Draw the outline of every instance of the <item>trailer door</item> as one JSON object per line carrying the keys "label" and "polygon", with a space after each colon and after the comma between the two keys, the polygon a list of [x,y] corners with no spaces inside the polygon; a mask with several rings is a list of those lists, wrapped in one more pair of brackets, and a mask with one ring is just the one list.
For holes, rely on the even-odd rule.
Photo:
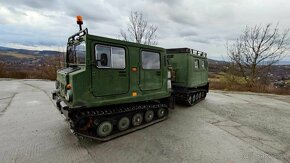
{"label": "trailer door", "polygon": [[202,80],[201,74],[202,76],[201,71],[200,60],[198,59],[194,59],[194,66],[193,75],[194,79],[193,77],[193,82],[195,86],[199,86],[201,83],[201,78]]}
{"label": "trailer door", "polygon": [[162,87],[162,81],[161,60],[160,62],[161,58],[160,53],[158,52],[147,51],[143,50],[142,52],[141,50],[141,58],[140,56],[141,61],[140,68],[139,67],[140,73],[140,89],[145,91],[148,90],[154,90],[161,89]]}

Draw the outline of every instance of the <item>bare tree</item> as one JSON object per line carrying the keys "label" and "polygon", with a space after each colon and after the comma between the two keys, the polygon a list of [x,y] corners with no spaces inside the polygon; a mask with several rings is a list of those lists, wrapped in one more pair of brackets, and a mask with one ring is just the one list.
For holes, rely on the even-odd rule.
{"label": "bare tree", "polygon": [[249,87],[253,87],[256,86],[257,80],[267,75],[272,65],[276,63],[285,56],[285,52],[289,49],[289,41],[288,34],[289,30],[285,30],[284,32],[280,33],[278,28],[278,24],[272,29],[272,24],[268,24],[265,26],[257,25],[253,27],[246,27],[243,33],[236,41],[232,43],[227,45],[227,53],[230,59],[234,64],[241,76],[243,76]]}
{"label": "bare tree", "polygon": [[129,19],[130,22],[128,24],[127,32],[120,30],[120,34],[122,39],[128,41],[136,42],[137,43],[149,45],[158,45],[156,31],[158,30],[157,26],[152,25],[148,25],[148,23],[146,19],[144,19],[143,14],[140,12],[134,11],[136,12],[131,12]]}

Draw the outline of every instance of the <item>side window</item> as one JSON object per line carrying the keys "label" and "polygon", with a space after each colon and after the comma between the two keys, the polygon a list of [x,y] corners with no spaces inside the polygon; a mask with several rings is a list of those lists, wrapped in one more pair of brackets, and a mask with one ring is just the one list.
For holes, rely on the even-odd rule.
{"label": "side window", "polygon": [[110,60],[111,56],[111,48],[109,46],[97,45],[96,45],[95,49],[96,53],[97,65],[97,67],[102,68],[110,68],[111,66],[111,58]]}
{"label": "side window", "polygon": [[143,51],[142,52],[142,58],[141,56],[142,60],[142,68],[145,69],[160,69],[160,54],[155,52]]}
{"label": "side window", "polygon": [[97,67],[100,68],[107,68],[124,69],[125,67],[125,50],[124,48],[116,47],[101,45],[96,45],[95,47],[95,51],[97,62]]}
{"label": "side window", "polygon": [[116,47],[112,47],[111,52],[112,68],[123,69],[125,68],[125,49],[123,48]]}
{"label": "side window", "polygon": [[197,58],[194,63],[196,64],[194,64],[195,68],[195,69],[199,69],[200,65],[199,67],[199,60]]}

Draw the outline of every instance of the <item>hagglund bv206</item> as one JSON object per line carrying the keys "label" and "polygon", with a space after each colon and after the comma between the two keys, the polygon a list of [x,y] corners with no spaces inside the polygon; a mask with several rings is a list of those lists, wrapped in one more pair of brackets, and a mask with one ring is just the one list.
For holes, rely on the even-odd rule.
{"label": "hagglund bv206", "polygon": [[161,48],[96,36],[88,34],[88,30],[84,29],[75,34],[68,39],[65,61],[65,67],[57,71],[56,89],[52,94],[58,108],[66,117],[70,124],[72,130],[75,134],[103,141],[105,141],[164,120],[167,119],[168,109],[173,106],[173,102],[170,91],[171,83],[168,74],[168,67],[166,59],[165,49]]}
{"label": "hagglund bv206", "polygon": [[[65,61],[65,67],[57,72],[56,90],[51,94],[56,101],[56,105],[60,112],[65,115],[70,124],[72,132],[77,135],[105,141],[148,126],[166,119],[168,114],[168,109],[174,107],[174,98],[178,100],[190,97],[190,106],[204,98],[208,90],[207,75],[207,63],[203,70],[195,67],[194,71],[199,71],[199,73],[190,73],[192,67],[195,62],[194,58],[200,59],[201,62],[206,61],[206,57],[179,49],[173,49],[167,50],[169,59],[167,59],[165,48],[156,47],[123,41],[96,36],[89,35],[87,29],[81,30],[82,21],[79,19],[80,31],[72,36],[68,40]],[[201,83],[194,82],[201,74],[206,74],[206,79],[200,79]],[[171,78],[173,82],[174,89],[171,89]],[[195,98],[193,102],[193,94]]]}

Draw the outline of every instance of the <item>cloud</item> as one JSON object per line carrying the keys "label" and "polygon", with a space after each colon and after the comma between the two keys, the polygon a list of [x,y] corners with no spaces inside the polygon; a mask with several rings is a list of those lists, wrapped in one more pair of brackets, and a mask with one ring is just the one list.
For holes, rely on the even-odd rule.
{"label": "cloud", "polygon": [[120,30],[126,28],[128,21],[128,16],[131,11],[141,11],[149,23],[157,25],[158,29],[159,46],[168,48],[173,47],[188,47],[208,52],[209,56],[216,58],[220,57],[226,53],[225,45],[227,41],[235,40],[246,26],[279,22],[281,30],[289,28],[290,24],[289,13],[290,15],[290,1],[286,0],[278,0],[274,1],[270,0],[221,0],[217,1],[213,0],[162,0],[158,1],[152,0],[112,0],[108,1],[102,0],[84,0],[80,1],[58,0],[43,1],[35,0],[2,0],[0,3],[0,45],[5,45],[24,46],[34,48],[50,48],[54,47],[65,46],[67,37],[74,33],[78,30],[75,20],[75,15],[82,15],[84,19],[84,26],[89,28],[89,33],[107,37],[117,38]]}
{"label": "cloud", "polygon": [[209,44],[210,42],[210,40],[206,38],[192,37],[187,37],[186,40],[189,41],[197,43]]}
{"label": "cloud", "polygon": [[83,6],[84,6],[83,1],[73,1],[72,3],[68,3],[66,6],[66,11],[65,9],[66,14],[72,17],[74,17],[77,15],[82,15],[86,20],[94,22],[106,22],[111,23],[113,22],[120,17],[116,11],[118,10],[117,9],[112,7],[108,4],[103,1],[91,1],[91,3],[86,5],[85,7],[80,7]]}
{"label": "cloud", "polygon": [[22,7],[37,9],[52,10],[52,9],[54,10],[58,8],[63,4],[61,0],[51,0],[47,1],[31,0],[2,0],[2,5],[7,6],[18,8],[24,8]]}
{"label": "cloud", "polygon": [[189,29],[185,28],[182,28],[178,31],[178,35],[182,37],[197,36],[198,36],[198,34],[197,30],[196,30],[192,28],[187,28]]}

